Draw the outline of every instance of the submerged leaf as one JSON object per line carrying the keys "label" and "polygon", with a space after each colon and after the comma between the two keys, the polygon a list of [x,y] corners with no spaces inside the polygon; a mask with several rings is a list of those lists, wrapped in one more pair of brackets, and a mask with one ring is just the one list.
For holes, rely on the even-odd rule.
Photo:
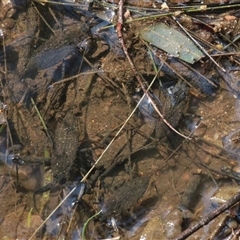
{"label": "submerged leaf", "polygon": [[187,62],[192,64],[197,61],[201,58],[205,56],[204,55],[194,43],[187,37],[180,32],[170,27],[163,23],[161,23],[154,26],[150,26],[141,30],[140,35],[142,39],[149,42],[155,46],[167,52],[171,55],[175,57],[177,57]]}

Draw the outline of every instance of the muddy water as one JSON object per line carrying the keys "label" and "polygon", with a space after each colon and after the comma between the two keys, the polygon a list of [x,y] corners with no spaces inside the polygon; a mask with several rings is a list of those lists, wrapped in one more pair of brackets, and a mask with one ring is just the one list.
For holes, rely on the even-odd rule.
{"label": "muddy water", "polygon": [[[225,191],[225,187],[233,186],[233,182],[221,172],[222,166],[236,170],[238,164],[239,94],[238,85],[239,71],[228,71],[233,69],[232,63],[224,64],[228,59],[222,60],[227,72],[226,74],[203,59],[201,63],[197,63],[193,66],[206,77],[213,78],[219,89],[208,83],[176,60],[169,57],[160,74],[161,84],[156,81],[152,88],[151,93],[164,117],[170,124],[191,139],[184,139],[169,129],[155,111],[146,97],[143,103],[88,177],[85,185],[79,184],[82,178],[106,148],[136,104],[136,94],[139,100],[142,95],[128,61],[116,53],[114,43],[108,44],[114,32],[106,32],[91,41],[88,51],[79,47],[79,43],[88,38],[95,20],[85,15],[79,15],[59,6],[49,8],[37,4],[37,8],[20,6],[16,15],[8,13],[0,20],[13,19],[17,22],[12,26],[5,26],[0,58],[1,62],[2,99],[7,108],[1,107],[1,118],[5,127],[1,134],[1,190],[0,195],[1,201],[0,238],[15,239],[60,239],[85,239],[99,239],[114,238],[131,239],[167,239],[176,237],[186,228],[197,221],[208,212],[214,209],[211,202],[219,191],[228,199],[238,187],[232,187],[229,195]],[[132,25],[125,34],[130,54],[139,71],[148,83],[155,75],[154,68],[144,44],[136,37],[138,25]],[[218,239],[219,233],[214,233],[218,219],[210,227],[189,238],[194,239],[207,238]],[[73,191],[64,203],[59,206],[42,228],[38,228],[60,202],[72,189]],[[163,52],[153,49],[156,67],[162,65],[164,61],[160,58]],[[180,72],[195,89],[180,81],[175,72]],[[62,83],[61,80],[88,71],[92,72]],[[35,108],[37,107],[47,127],[47,135]],[[101,213],[84,227],[88,219],[101,210]],[[41,12],[51,28],[47,27],[37,12]],[[23,147],[15,149],[11,145],[17,144]],[[104,35],[105,43],[99,38]],[[100,70],[99,74],[91,73]],[[22,35],[31,37],[26,39]]]}

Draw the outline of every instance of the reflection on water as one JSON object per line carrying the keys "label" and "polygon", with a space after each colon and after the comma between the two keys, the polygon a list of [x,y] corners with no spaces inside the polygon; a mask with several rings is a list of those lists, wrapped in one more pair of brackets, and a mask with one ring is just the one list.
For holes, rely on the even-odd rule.
{"label": "reflection on water", "polygon": [[7,173],[5,174],[10,174],[11,176],[16,178],[16,183],[28,191],[35,191],[41,187],[42,187],[43,179],[43,174],[44,168],[42,164],[41,163],[30,165],[28,164],[18,156],[17,155],[12,153],[8,154],[10,152],[6,151],[6,154],[0,153],[0,159],[4,165],[2,165],[3,170]]}
{"label": "reflection on water", "polygon": [[[151,48],[153,59],[149,58],[145,45],[138,37],[136,30],[140,25],[128,25],[124,31],[130,54],[141,75],[145,77],[146,85],[156,74],[153,68],[163,65],[159,74],[161,84],[154,82],[154,88],[148,93],[152,100],[145,96],[138,108],[145,122],[136,113],[131,119],[98,163],[96,162],[113,138],[131,111],[134,99],[137,103],[143,93],[132,94],[137,87],[136,80],[128,62],[125,58],[114,27],[109,25],[100,15],[92,16],[89,1],[82,10],[54,5],[39,5],[16,8],[17,14],[6,14],[0,18],[14,19],[16,25],[6,29],[5,42],[1,36],[0,72],[3,103],[0,103],[0,125],[5,126],[6,131],[1,133],[2,137],[0,158],[1,164],[1,181],[0,238],[19,239],[67,239],[123,239],[159,239],[174,238],[215,208],[219,204],[232,197],[238,189],[233,180],[238,181],[239,133],[238,91],[239,72],[218,73],[209,62],[203,59],[192,68],[167,55],[159,49]],[[231,211],[233,217],[221,216],[188,239],[223,239],[229,237],[238,227],[238,208]],[[163,121],[166,121],[180,132],[187,135],[194,132],[187,141],[169,129]],[[70,80],[57,84],[49,91],[48,85],[71,76]],[[16,149],[5,147],[14,143],[21,143],[23,149]],[[155,103],[162,113],[162,118],[156,114],[151,101]],[[95,5],[93,11],[103,13],[106,7]],[[114,23],[114,10],[108,8],[107,13]],[[102,69],[99,75],[86,72],[86,70]],[[81,180],[91,167],[93,170],[82,184]],[[134,11],[125,18],[141,14],[141,11]],[[13,45],[18,39],[23,39],[23,35],[29,37],[20,43]],[[32,106],[30,98],[34,99],[39,113]],[[223,85],[223,91],[217,93],[218,85]],[[47,158],[43,157],[46,149],[50,149]],[[225,69],[232,69],[230,61]],[[50,173],[50,181],[46,181],[47,173]],[[85,75],[73,76],[84,71]],[[199,23],[192,28],[200,28]],[[197,131],[204,126],[204,131]],[[143,16],[149,11],[145,10]]]}
{"label": "reflection on water", "polygon": [[[52,193],[50,196],[50,199],[49,206],[55,207],[51,209],[48,208],[48,211],[53,213],[50,218],[49,218],[45,224],[45,228],[44,235],[54,236],[58,236],[58,238],[64,237],[68,234],[68,230],[76,210],[78,204],[81,198],[84,193],[85,187],[85,183],[79,184],[77,181],[70,186],[68,186],[64,188],[62,197],[63,199],[67,196],[68,196],[64,202],[61,205],[57,207],[59,198],[59,196],[56,197],[56,194]],[[78,237],[79,237],[81,233],[80,229],[80,225],[78,232],[77,230]],[[73,233],[68,237],[73,236],[77,233]],[[73,239],[75,237],[70,237]]]}

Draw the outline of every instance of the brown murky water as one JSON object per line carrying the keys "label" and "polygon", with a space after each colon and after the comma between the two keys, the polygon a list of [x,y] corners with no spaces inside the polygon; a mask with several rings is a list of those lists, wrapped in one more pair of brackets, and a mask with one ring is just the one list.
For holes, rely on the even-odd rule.
{"label": "brown murky water", "polygon": [[[206,58],[192,65],[201,75],[190,69],[182,62],[153,47],[147,49],[145,44],[137,35],[142,23],[131,23],[123,30],[130,57],[148,85],[156,75],[154,65],[161,69],[150,93],[167,122],[188,138],[184,138],[170,130],[154,110],[148,98],[144,98],[142,103],[90,174],[84,184],[80,181],[101,155],[132,111],[143,94],[118,41],[115,31],[109,30],[97,32],[91,28],[103,20],[95,19],[86,12],[76,11],[56,5],[44,5],[38,4],[27,6],[23,3],[11,9],[2,0],[1,5],[7,13],[0,15],[2,37],[1,38],[0,60],[1,96],[2,105],[0,114],[3,128],[1,132],[0,153],[1,166],[0,191],[1,204],[0,213],[0,239],[85,239],[173,239],[190,225],[195,223],[218,205],[220,199],[228,199],[238,190],[237,177],[233,180],[221,171],[222,166],[237,170],[239,155],[239,83],[238,56],[218,58],[219,64],[226,69],[226,74]],[[230,231],[225,233],[224,228],[214,231],[224,214],[187,239],[223,239],[240,226],[237,220],[227,219]],[[209,40],[209,34],[213,45],[218,43],[219,38],[214,42],[215,33],[184,16],[180,22],[193,31],[201,31],[202,37]],[[239,33],[239,22],[228,32],[221,32],[234,39]],[[73,191],[61,205],[53,212],[58,203],[72,191]],[[215,22],[211,26],[219,27],[218,15],[214,15]],[[159,21],[175,24],[170,18],[163,18]],[[101,210],[101,212],[84,227],[88,219]],[[45,129],[37,111],[39,111],[46,126]],[[187,82],[181,81],[176,72],[180,74]],[[43,221],[52,213],[50,217],[43,225]],[[232,18],[239,13],[231,12]],[[61,81],[73,76],[70,80]]]}

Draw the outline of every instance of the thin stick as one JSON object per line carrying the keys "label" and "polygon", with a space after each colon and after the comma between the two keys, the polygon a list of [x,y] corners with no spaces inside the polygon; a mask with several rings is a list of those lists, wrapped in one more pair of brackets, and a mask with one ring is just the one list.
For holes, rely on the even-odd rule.
{"label": "thin stick", "polygon": [[4,73],[6,79],[7,71],[7,67],[6,52],[5,37],[3,32],[0,28],[0,36],[2,37],[3,45],[2,43],[3,48],[4,62]]}
{"label": "thin stick", "polygon": [[77,187],[75,186],[66,196],[56,207],[49,215],[35,231],[30,237],[28,240],[31,240],[36,234],[44,225],[56,211],[70,195],[74,192]]}
{"label": "thin stick", "polygon": [[195,150],[190,144],[189,146],[195,154],[198,159],[200,162],[200,163],[205,169],[216,186],[217,188],[218,186],[218,185],[216,181],[211,172],[203,161],[199,156]]}
{"label": "thin stick", "polygon": [[[82,182],[84,182],[92,171],[96,166],[99,162],[103,156],[105,154],[112,144],[116,139],[119,135],[128,122],[135,112],[141,103],[142,101],[147,95],[145,92],[133,110],[127,118],[121,127],[113,138],[105,149],[88,172],[83,178],[81,181]],[[150,91],[149,90],[157,77],[157,73],[154,78],[146,91]]]}
{"label": "thin stick", "polygon": [[102,73],[105,71],[101,70],[98,70],[94,71],[95,70],[91,71],[80,73],[76,75],[66,78],[63,79],[58,81],[51,84],[50,87],[52,86],[52,87],[59,84],[72,80],[80,76],[85,75],[98,73]]}
{"label": "thin stick", "polygon": [[199,72],[188,64],[180,59],[177,60],[180,62],[189,69],[200,76],[200,77],[204,78],[207,82],[216,88],[218,87],[216,84],[206,77]]}
{"label": "thin stick", "polygon": [[222,6],[208,7],[207,5],[203,5],[191,6],[191,8],[184,9],[184,7],[175,8],[171,7],[169,9],[170,12],[153,15],[153,14],[146,16],[128,20],[127,19],[126,23],[130,23],[138,21],[146,20],[150,20],[154,19],[161,18],[168,16],[172,16],[176,15],[176,11],[173,10],[177,10],[180,11],[183,13],[200,13],[210,11],[225,9],[234,8],[239,8],[240,4],[235,4],[231,5],[229,4],[227,5]]}
{"label": "thin stick", "polygon": [[[111,141],[103,152],[96,161],[92,167],[82,179],[80,182],[85,182],[87,178],[99,162],[103,156],[110,147],[111,145],[115,140],[126,125],[129,120],[132,116],[145,97],[147,95],[143,94],[142,98],[141,98],[132,112],[129,116],[125,121],[121,128],[119,130]],[[57,206],[49,215],[44,221],[35,231],[29,239],[30,240],[34,237],[34,236],[44,225],[47,221],[56,211],[70,195],[74,192],[77,187],[74,187],[66,196]],[[147,90],[148,91],[151,87],[157,77],[158,74],[156,74],[154,78],[150,84]],[[160,71],[161,67],[159,70]]]}
{"label": "thin stick", "polygon": [[[102,72],[100,71],[95,73],[104,81],[108,84],[109,84],[115,88],[119,91],[119,93],[123,99],[125,99],[125,95],[121,88],[119,88],[119,86],[110,78],[105,75],[104,72]],[[84,55],[83,57],[84,61],[93,69],[94,69],[94,65],[89,62],[89,61]]]}
{"label": "thin stick", "polygon": [[61,2],[57,1],[41,0],[33,0],[33,2],[36,2],[42,4],[46,4],[44,3],[51,4],[62,5],[69,6],[78,7],[82,7],[86,5],[77,3],[72,2],[74,3],[68,2]]}
{"label": "thin stick", "polygon": [[33,105],[35,110],[36,110],[38,116],[41,122],[48,137],[51,143],[52,145],[53,143],[53,142],[50,136],[46,125],[41,115],[41,114],[38,109],[33,99],[31,97],[31,101]]}
{"label": "thin stick", "polygon": [[172,17],[178,25],[185,33],[198,47],[206,56],[208,56],[211,61],[224,72],[226,72],[226,70],[219,65],[211,56],[212,55],[209,55],[207,51],[193,38],[188,32],[180,23],[176,18],[177,17],[172,16]]}
{"label": "thin stick", "polygon": [[191,235],[199,229],[210,222],[212,220],[228,209],[235,204],[240,201],[240,192],[239,192],[226,202],[203,218],[196,224],[193,226],[187,229],[178,236],[179,237],[172,239],[175,240],[181,240],[185,239]]}
{"label": "thin stick", "polygon": [[165,160],[164,158],[164,162],[166,162],[174,156],[177,152],[183,145],[183,143],[184,143],[189,139],[193,140],[192,139],[192,137],[195,132],[200,125],[201,123],[201,119],[200,119],[195,128],[195,130],[194,128],[192,132],[190,132],[189,136],[188,134],[188,139],[186,139],[171,153]]}
{"label": "thin stick", "polygon": [[34,8],[39,15],[40,17],[46,25],[52,32],[54,35],[56,34],[52,27],[50,26],[43,16],[39,11],[37,7],[36,7],[34,3],[32,4],[34,4]]}
{"label": "thin stick", "polygon": [[[174,69],[164,60],[164,64],[169,68],[170,68],[173,73],[175,74],[190,87],[200,94],[200,92],[192,85],[180,74]],[[162,61],[161,62],[163,61],[160,56],[159,56],[155,54],[154,53],[153,49],[144,41],[143,42],[149,50],[151,54],[150,55],[152,61],[154,61],[153,58],[152,54],[153,56],[153,54],[158,58]]]}
{"label": "thin stick", "polygon": [[124,52],[128,60],[133,72],[139,83],[144,93],[148,98],[151,102],[152,105],[154,109],[158,114],[161,118],[164,123],[171,129],[179,135],[186,139],[190,139],[188,137],[182,134],[173,127],[172,126],[165,118],[159,110],[155,103],[154,102],[151,97],[146,90],[143,83],[141,79],[141,76],[134,65],[129,55],[125,44],[124,41],[122,33],[123,21],[123,0],[120,0],[119,3],[118,20],[117,27],[116,27],[119,40],[122,46]]}

